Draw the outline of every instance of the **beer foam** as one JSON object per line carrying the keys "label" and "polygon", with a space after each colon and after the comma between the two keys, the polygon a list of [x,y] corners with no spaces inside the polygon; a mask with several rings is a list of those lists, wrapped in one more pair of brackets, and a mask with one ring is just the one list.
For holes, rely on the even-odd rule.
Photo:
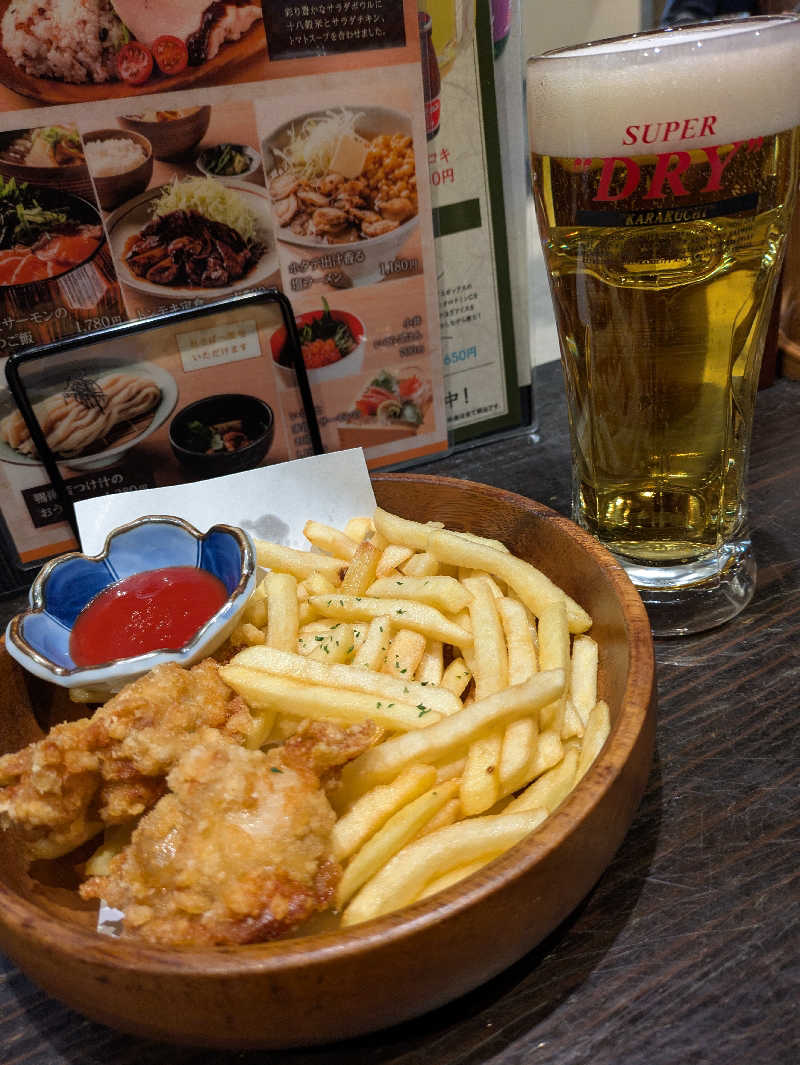
{"label": "beer foam", "polygon": [[769,135],[800,126],[800,95],[797,91],[796,76],[800,43],[800,18],[790,15],[769,18],[753,18],[646,34],[561,50],[528,60],[527,91],[529,127],[532,149],[538,154],[563,157],[598,157],[647,155],[698,148]]}

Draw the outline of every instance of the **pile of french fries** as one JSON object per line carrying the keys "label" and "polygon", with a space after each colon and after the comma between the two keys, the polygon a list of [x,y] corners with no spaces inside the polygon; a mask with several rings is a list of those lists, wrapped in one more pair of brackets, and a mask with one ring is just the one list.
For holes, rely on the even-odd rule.
{"label": "pile of french fries", "polygon": [[258,722],[252,746],[281,743],[305,717],[351,724],[370,719],[383,729],[380,742],[344,767],[339,788],[331,795],[338,817],[333,833],[334,855],[344,868],[336,899],[342,925],[358,924],[434,893],[485,865],[540,825],[584,776],[609,734],[609,708],[597,693],[598,646],[589,634],[591,617],[538,569],[514,555],[499,541],[408,520],[377,508],[373,516],[352,519],[342,531],[310,520],[303,529],[312,550],[301,551],[257,540],[258,564],[266,570],[232,639],[240,649],[220,672],[226,683],[246,700]]}

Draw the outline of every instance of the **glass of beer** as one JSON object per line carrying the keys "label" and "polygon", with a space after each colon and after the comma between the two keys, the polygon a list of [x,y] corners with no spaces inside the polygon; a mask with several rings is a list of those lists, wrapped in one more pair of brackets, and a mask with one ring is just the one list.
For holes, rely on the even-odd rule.
{"label": "glass of beer", "polygon": [[760,363],[797,187],[800,150],[800,95],[796,82],[800,19],[788,15],[705,23],[557,50],[528,60],[528,99],[534,198],[559,335],[571,433],[574,519],[603,542],[624,566],[643,598],[656,634],[685,633],[713,627],[736,615],[753,595],[756,571],[749,533],[745,482]]}

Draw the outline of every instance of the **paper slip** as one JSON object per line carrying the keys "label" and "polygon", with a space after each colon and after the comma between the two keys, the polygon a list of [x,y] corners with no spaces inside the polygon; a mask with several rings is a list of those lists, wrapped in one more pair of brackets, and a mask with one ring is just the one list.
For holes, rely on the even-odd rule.
{"label": "paper slip", "polygon": [[305,523],[309,518],[341,529],[351,517],[372,515],[376,503],[362,449],[352,449],[290,461],[204,481],[102,496],[78,502],[75,509],[83,552],[92,555],[102,552],[108,534],[114,529],[144,515],[163,514],[181,517],[203,533],[215,524],[224,523],[240,527],[252,537],[306,550],[310,546],[302,533]]}

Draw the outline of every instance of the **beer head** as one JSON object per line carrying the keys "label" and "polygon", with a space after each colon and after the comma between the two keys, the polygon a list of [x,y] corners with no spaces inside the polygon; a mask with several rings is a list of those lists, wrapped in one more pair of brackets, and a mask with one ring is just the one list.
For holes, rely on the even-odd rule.
{"label": "beer head", "polygon": [[635,155],[691,149],[777,133],[800,125],[800,96],[796,88],[797,57],[800,52],[800,17],[789,15],[727,21],[653,32],[558,50],[528,60],[528,115],[532,150],[537,154],[557,157]]}

